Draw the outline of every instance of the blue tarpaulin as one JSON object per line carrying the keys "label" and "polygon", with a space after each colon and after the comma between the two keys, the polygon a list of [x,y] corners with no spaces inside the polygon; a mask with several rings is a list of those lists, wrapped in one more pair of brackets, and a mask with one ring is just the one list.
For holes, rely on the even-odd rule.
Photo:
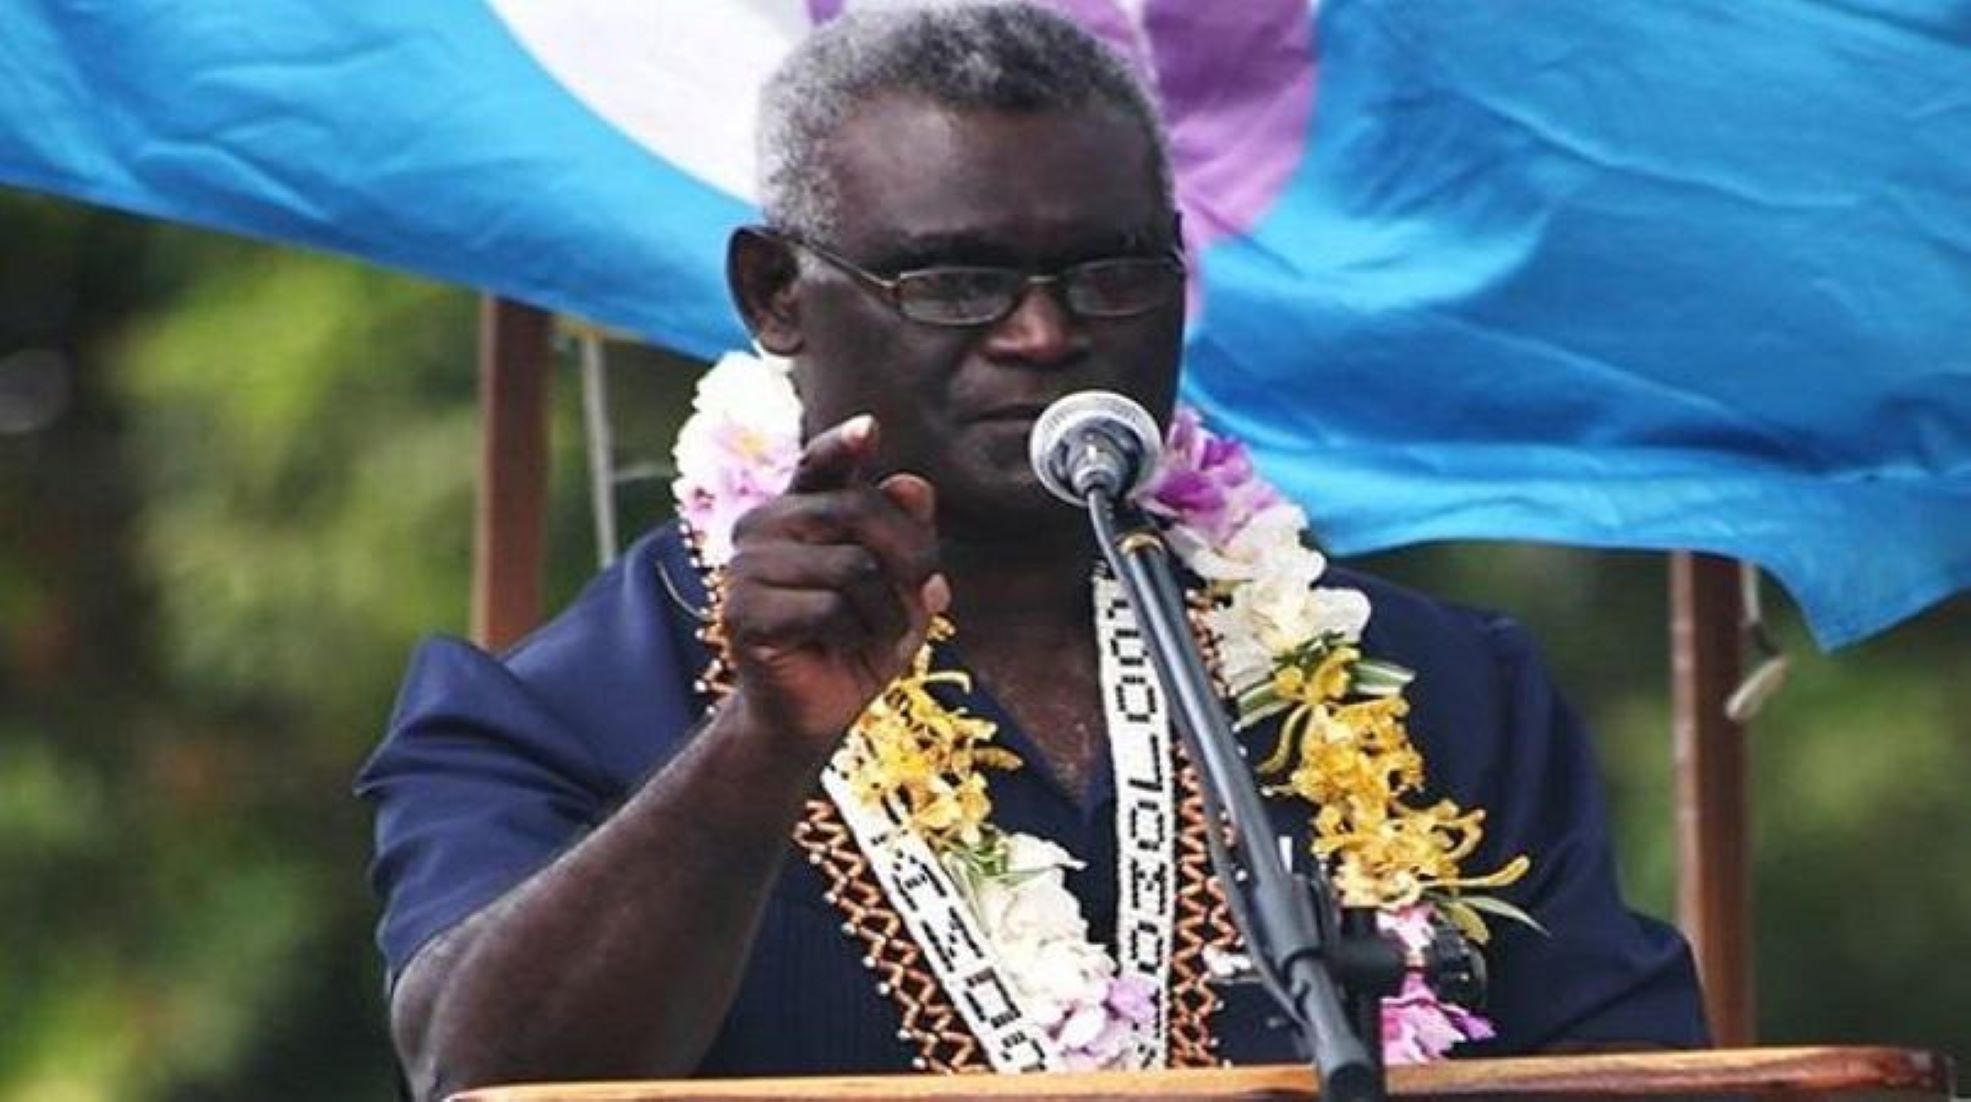
{"label": "blue tarpaulin", "polygon": [[[1701,549],[1755,560],[1781,578],[1828,646],[1859,638],[1971,584],[1971,4],[1897,0],[1610,0],[1479,5],[1441,0],[1328,0],[1324,3],[1057,0],[1132,55],[1155,83],[1169,123],[1199,285],[1187,361],[1187,392],[1214,420],[1252,441],[1264,469],[1308,507],[1329,546],[1343,553],[1446,538],[1527,538],[1597,546]],[[157,216],[338,250],[616,324],[688,353],[709,355],[743,340],[720,276],[725,233],[750,215],[751,90],[789,46],[841,3],[752,0],[689,9],[620,0],[350,0],[346,3],[18,0],[0,12],[0,181]]]}

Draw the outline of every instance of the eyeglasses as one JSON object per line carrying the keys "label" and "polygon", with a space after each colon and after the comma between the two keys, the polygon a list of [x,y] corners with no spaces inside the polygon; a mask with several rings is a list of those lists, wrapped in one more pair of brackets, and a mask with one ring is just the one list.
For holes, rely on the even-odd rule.
{"label": "eyeglasses", "polygon": [[1087,318],[1123,318],[1144,314],[1171,301],[1181,291],[1187,269],[1175,250],[1160,256],[1103,258],[1074,264],[1051,273],[1034,273],[1014,268],[948,265],[905,271],[891,277],[879,276],[829,249],[789,235],[774,233],[772,237],[803,249],[849,275],[881,297],[906,318],[931,325],[965,327],[992,324],[1011,314],[1033,286],[1058,285],[1067,308],[1077,316]]}

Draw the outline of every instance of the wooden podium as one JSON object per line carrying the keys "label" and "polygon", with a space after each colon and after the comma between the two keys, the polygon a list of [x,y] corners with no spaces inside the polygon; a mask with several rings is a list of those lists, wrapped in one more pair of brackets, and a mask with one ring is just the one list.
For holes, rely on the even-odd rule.
{"label": "wooden podium", "polygon": [[[1881,1047],[1772,1048],[1687,1052],[1470,1060],[1391,1070],[1390,1095],[1396,1098],[1757,1098],[1793,1101],[1816,1098],[1951,1099],[1951,1069],[1948,1059],[1929,1052]],[[683,1099],[713,1099],[734,1102],[939,1100],[943,1102],[1020,1099],[1053,1102],[1150,1099],[1207,1102],[1285,1102],[1319,1098],[1312,1071],[1295,1065],[1246,1068],[1155,1072],[1006,1076],[890,1076],[585,1083],[492,1087],[453,1095],[453,1102],[664,1102]]]}

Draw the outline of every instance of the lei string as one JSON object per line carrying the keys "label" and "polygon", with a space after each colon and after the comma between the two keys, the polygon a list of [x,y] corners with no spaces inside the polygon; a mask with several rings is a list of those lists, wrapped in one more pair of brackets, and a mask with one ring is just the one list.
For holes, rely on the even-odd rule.
{"label": "lei string", "polygon": [[[1178,408],[1160,466],[1138,503],[1161,523],[1172,551],[1206,584],[1200,624],[1240,729],[1279,717],[1278,741],[1256,768],[1266,795],[1310,804],[1309,849],[1328,868],[1343,904],[1376,908],[1380,926],[1414,956],[1426,950],[1437,924],[1448,923],[1481,945],[1489,940],[1487,914],[1538,925],[1529,915],[1485,892],[1514,884],[1531,868],[1523,854],[1486,875],[1466,876],[1458,867],[1482,841],[1484,811],[1423,798],[1426,770],[1405,726],[1411,670],[1364,656],[1359,644],[1372,610],[1361,591],[1319,586],[1327,561],[1306,543],[1306,515],[1258,475],[1243,444],[1207,431],[1195,410]],[[994,826],[988,774],[1021,767],[1018,756],[993,744],[994,724],[938,697],[934,688],[970,693],[967,674],[932,669],[932,647],[951,638],[953,626],[941,617],[914,661],[856,721],[838,759],[857,799],[895,808],[948,872],[994,950],[1000,969],[1073,1068],[1119,1067],[1143,1047],[1136,1033],[1154,1021],[1152,980],[1119,970],[1111,953],[1093,942],[1064,874],[1082,865],[1057,844]],[[784,360],[734,353],[723,357],[701,382],[676,448],[678,512],[698,535],[705,562],[716,569],[731,555],[731,530],[739,515],[784,490],[799,456],[799,408]],[[1486,1019],[1436,997],[1413,971],[1397,995],[1383,1001],[1384,1056],[1393,1065],[1439,1059],[1455,1044],[1493,1036]]]}

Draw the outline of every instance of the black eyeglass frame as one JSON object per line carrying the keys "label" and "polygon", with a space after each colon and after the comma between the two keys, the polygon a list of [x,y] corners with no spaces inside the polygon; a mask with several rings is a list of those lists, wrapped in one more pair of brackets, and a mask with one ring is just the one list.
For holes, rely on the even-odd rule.
{"label": "black eyeglass frame", "polygon": [[[837,268],[880,297],[903,318],[925,324],[953,328],[991,326],[1011,315],[1036,286],[1060,286],[1058,300],[1077,318],[1117,319],[1141,316],[1165,304],[1181,292],[1189,271],[1181,252],[1176,246],[1156,255],[1104,257],[1072,264],[1044,274],[1015,268],[984,265],[943,265],[907,270],[888,277],[877,274],[829,248],[784,231],[759,226],[760,235],[810,253]],[[910,281],[927,276],[954,273],[983,273],[1019,276],[1025,281],[1011,290],[1004,306],[995,313],[974,318],[944,318],[912,313],[903,291]],[[1076,277],[1090,269],[1117,264],[1150,264],[1160,266],[1176,275],[1168,290],[1156,300],[1124,310],[1088,309],[1075,293]]]}

